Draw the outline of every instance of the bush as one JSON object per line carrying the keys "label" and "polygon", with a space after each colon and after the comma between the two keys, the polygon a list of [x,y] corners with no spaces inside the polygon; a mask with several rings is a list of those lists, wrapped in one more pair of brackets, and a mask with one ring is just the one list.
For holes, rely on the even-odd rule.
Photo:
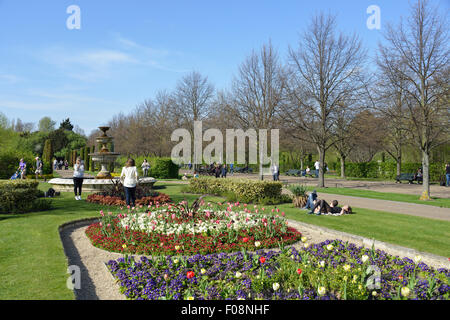
{"label": "bush", "polygon": [[[345,163],[345,173],[347,177],[364,178],[379,178],[393,180],[396,176],[396,162],[386,162],[382,163],[374,162],[366,162],[362,163]],[[440,163],[432,163],[430,166],[430,181],[439,181],[444,171],[445,164]],[[422,163],[402,163],[401,170],[402,173],[416,173],[418,168],[422,167]],[[341,170],[340,165],[336,167],[336,174],[340,176]]]}
{"label": "bush", "polygon": [[297,184],[296,185],[292,185],[287,188],[292,192],[292,194],[297,197],[302,197],[306,196],[307,188],[305,185]]}
{"label": "bush", "polygon": [[150,176],[160,179],[175,179],[179,178],[179,166],[172,162],[173,161],[169,158],[159,158],[161,159],[156,159],[155,164],[155,165],[150,168]]}
{"label": "bush", "polygon": [[262,201],[279,203],[283,201],[281,194],[282,188],[281,182],[252,180],[232,179],[219,179],[207,177],[203,178],[194,179],[190,180],[190,189],[192,193],[208,194],[224,196],[231,200],[248,203],[259,203]]}
{"label": "bush", "polygon": [[33,167],[35,166],[35,162],[33,154],[29,153],[23,153],[18,151],[12,150],[2,150],[0,153],[0,179],[9,179],[16,171],[19,166],[19,162],[22,157],[27,165],[27,173],[34,173]]}
{"label": "bush", "polygon": [[16,180],[14,181],[2,181],[0,184],[0,213],[22,213],[34,211],[40,211],[49,209],[51,206],[51,200],[40,198],[43,196],[43,192],[37,189],[38,183],[37,181],[25,180]]}

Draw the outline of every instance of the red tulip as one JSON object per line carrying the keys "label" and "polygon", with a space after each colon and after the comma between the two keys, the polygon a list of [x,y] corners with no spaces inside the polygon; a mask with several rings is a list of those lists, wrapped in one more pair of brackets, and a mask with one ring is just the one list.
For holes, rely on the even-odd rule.
{"label": "red tulip", "polygon": [[192,271],[188,271],[190,272],[187,272],[187,278],[190,279],[194,277],[195,275],[196,274]]}
{"label": "red tulip", "polygon": [[249,239],[246,237],[244,238],[243,239],[244,244],[245,243],[248,242]]}
{"label": "red tulip", "polygon": [[297,272],[300,276],[302,273],[302,269],[298,268],[300,269],[297,269]]}
{"label": "red tulip", "polygon": [[261,262],[259,263],[263,263],[261,264],[265,263],[266,260],[265,257],[260,257],[259,261]]}

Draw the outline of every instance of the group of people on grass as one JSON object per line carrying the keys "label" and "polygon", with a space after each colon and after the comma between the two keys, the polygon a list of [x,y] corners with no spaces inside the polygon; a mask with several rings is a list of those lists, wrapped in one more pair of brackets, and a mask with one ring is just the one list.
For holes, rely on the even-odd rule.
{"label": "group of people on grass", "polygon": [[313,190],[313,192],[309,194],[306,205],[303,209],[309,209],[308,214],[325,215],[329,215],[340,216],[346,214],[353,214],[352,209],[349,205],[345,205],[342,207],[338,207],[338,200],[333,200],[329,205],[324,199],[318,199],[316,190]]}

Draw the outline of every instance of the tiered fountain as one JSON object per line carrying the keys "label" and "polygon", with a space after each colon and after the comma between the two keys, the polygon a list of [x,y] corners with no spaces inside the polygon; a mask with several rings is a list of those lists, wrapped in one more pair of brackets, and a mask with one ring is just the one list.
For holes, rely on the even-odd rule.
{"label": "tiered fountain", "polygon": [[103,135],[96,138],[96,142],[102,146],[99,152],[91,153],[88,155],[92,157],[93,162],[98,162],[101,166],[101,171],[97,174],[96,179],[110,179],[112,178],[111,174],[108,169],[109,164],[113,163],[120,154],[121,153],[110,152],[107,147],[108,144],[113,141],[113,137],[107,136],[106,131],[110,130],[110,127],[102,126],[98,128],[103,132]]}
{"label": "tiered fountain", "polygon": [[[95,163],[99,163],[101,165],[101,169],[98,173],[95,178],[84,178],[82,190],[88,192],[98,192],[104,189],[105,186],[115,183],[120,178],[116,177],[113,177],[109,171],[109,165],[115,161],[120,154],[121,153],[112,152],[108,149],[107,145],[113,141],[113,137],[108,136],[106,132],[111,128],[106,126],[102,126],[98,128],[104,133],[102,135],[96,138],[96,142],[101,146],[100,152],[90,153],[89,155]],[[54,178],[49,181],[55,190],[60,192],[73,191],[73,178]],[[153,178],[149,177],[139,178],[139,184],[143,185],[151,186],[157,181]]]}

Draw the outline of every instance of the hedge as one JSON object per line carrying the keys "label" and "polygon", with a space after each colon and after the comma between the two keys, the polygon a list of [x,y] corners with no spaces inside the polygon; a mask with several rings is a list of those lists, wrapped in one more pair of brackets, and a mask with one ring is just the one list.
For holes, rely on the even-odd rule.
{"label": "hedge", "polygon": [[39,182],[30,180],[16,180],[12,181],[0,181],[0,213],[21,213],[46,210],[51,208],[51,200],[43,198],[44,193],[37,188]]}
{"label": "hedge", "polygon": [[20,159],[23,158],[27,165],[27,173],[34,173],[35,162],[34,156],[30,153],[22,153],[18,151],[12,150],[2,150],[0,153],[0,179],[10,179],[13,174],[15,173],[19,166]]}
{"label": "hedge", "polygon": [[[394,180],[397,174],[397,166],[395,162],[365,162],[361,163],[345,163],[345,174],[347,177],[364,178],[380,178]],[[430,181],[440,181],[440,177],[444,174],[444,169],[445,165],[441,163],[432,163],[429,168],[430,170]],[[402,163],[401,169],[401,173],[416,173],[418,168],[422,167],[422,163]],[[336,167],[336,172],[338,176],[342,173],[340,165]]]}
{"label": "hedge", "polygon": [[150,176],[154,178],[165,179],[175,179],[179,178],[179,167],[177,164],[173,163],[171,159],[169,158],[158,158],[160,159],[156,159],[155,163],[150,169]]}
{"label": "hedge", "polygon": [[282,183],[280,182],[238,179],[221,179],[206,177],[200,177],[202,178],[191,179],[190,181],[189,188],[191,192],[202,194],[221,195],[226,195],[230,193],[237,199],[242,202],[251,203],[259,203],[263,199],[281,199]]}

